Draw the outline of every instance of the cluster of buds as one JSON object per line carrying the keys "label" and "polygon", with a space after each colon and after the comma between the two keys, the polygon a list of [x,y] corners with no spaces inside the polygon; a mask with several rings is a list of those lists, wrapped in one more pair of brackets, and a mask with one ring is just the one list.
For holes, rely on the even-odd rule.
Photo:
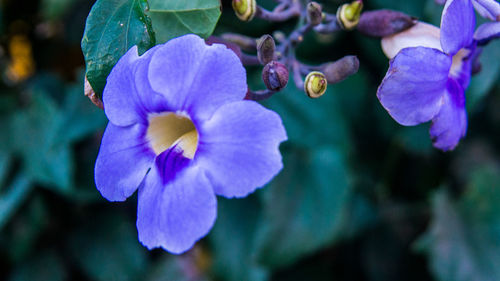
{"label": "cluster of buds", "polygon": [[357,29],[365,35],[381,37],[396,33],[411,27],[415,24],[415,19],[402,13],[388,10],[373,11],[362,13],[363,7],[363,0],[357,0],[341,5],[335,15],[324,12],[321,5],[313,1],[304,6],[300,0],[280,0],[278,5],[270,12],[257,4],[255,0],[233,0],[232,5],[236,16],[243,21],[249,21],[256,18],[277,22],[285,21],[299,16],[301,25],[287,36],[280,32],[276,32],[274,38],[270,35],[263,35],[259,40],[236,34],[226,34],[221,37],[226,40],[239,46],[242,50],[250,52],[256,51],[256,56],[245,54],[241,56],[243,63],[249,65],[259,64],[263,66],[262,79],[267,89],[258,91],[249,91],[247,98],[256,100],[267,99],[287,86],[289,78],[289,71],[291,71],[296,87],[303,89],[307,96],[311,98],[318,98],[325,94],[328,84],[334,84],[342,81],[357,72],[359,68],[359,61],[356,56],[346,56],[332,62],[325,63],[319,66],[312,66],[301,63],[295,58],[295,49],[303,40],[306,33],[313,31],[320,33],[332,33],[343,30],[350,30]]}
{"label": "cluster of buds", "polygon": [[285,65],[275,60],[276,56],[275,50],[276,48],[275,42],[272,36],[266,34],[257,40],[257,57],[261,64],[265,65],[262,74],[262,78],[264,83],[269,90],[274,91],[278,91],[282,90],[286,86],[288,82],[289,74],[288,70]]}

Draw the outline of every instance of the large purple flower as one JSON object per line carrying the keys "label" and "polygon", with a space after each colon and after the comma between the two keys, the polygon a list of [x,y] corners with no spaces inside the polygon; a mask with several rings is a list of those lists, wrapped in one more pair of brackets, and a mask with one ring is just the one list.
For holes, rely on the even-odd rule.
{"label": "large purple flower", "polygon": [[157,46],[139,57],[136,46],[129,50],[118,62],[109,76],[103,95],[105,113],[110,120],[103,137],[95,168],[96,185],[102,196],[111,201],[123,201],[139,188],[138,198],[137,227],[140,241],[149,248],[161,247],[173,253],[181,253],[191,248],[196,241],[208,233],[216,219],[216,195],[228,197],[243,197],[269,182],[283,167],[278,145],[287,139],[280,116],[255,102],[243,100],[247,91],[246,74],[242,64],[234,53],[221,44],[206,45],[204,40],[194,35],[186,35]]}
{"label": "large purple flower", "polygon": [[441,30],[429,24],[419,23],[407,31],[382,39],[382,46],[385,53],[391,59],[389,69],[378,90],[377,96],[384,107],[397,122],[406,126],[412,126],[432,120],[430,133],[434,146],[444,151],[453,150],[466,132],[467,122],[464,93],[469,84],[471,73],[471,63],[475,48],[473,38],[475,23],[474,9],[470,0],[451,0],[446,3],[443,13],[441,25]]}

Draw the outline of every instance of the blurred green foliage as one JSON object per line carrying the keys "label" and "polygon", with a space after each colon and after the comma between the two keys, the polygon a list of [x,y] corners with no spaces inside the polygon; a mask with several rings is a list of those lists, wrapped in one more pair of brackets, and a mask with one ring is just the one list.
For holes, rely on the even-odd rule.
{"label": "blurred green foliage", "polygon": [[[84,96],[84,63],[79,41],[84,34],[85,21],[93,3],[83,0],[4,0],[0,7],[0,72],[0,215],[0,280],[220,280],[225,281],[256,280],[355,280],[400,280],[479,281],[500,280],[500,115],[498,109],[500,105],[500,49],[498,41],[484,49],[481,59],[483,70],[473,78],[468,92],[469,128],[467,136],[454,152],[444,153],[432,148],[427,125],[403,127],[395,123],[380,105],[374,94],[388,66],[377,39],[363,37],[355,31],[331,36],[308,35],[298,49],[298,57],[303,61],[317,63],[334,60],[346,55],[357,55],[362,63],[359,73],[339,84],[330,86],[322,98],[312,101],[292,84],[262,104],[280,113],[290,139],[281,146],[285,168],[270,184],[244,199],[218,199],[218,219],[210,234],[185,255],[175,256],[160,250],[147,251],[137,240],[135,195],[123,204],[104,201],[94,186],[93,169],[106,119],[105,114]],[[215,34],[231,31],[257,36],[279,29],[289,32],[295,25],[294,20],[276,25],[260,20],[242,24],[233,14],[229,1],[223,1],[222,15],[217,1],[149,1],[149,11],[144,0],[98,0],[88,21],[83,47],[87,60],[86,75],[99,93],[112,66],[129,47],[141,43],[141,51],[178,35],[190,32],[210,36],[216,24]],[[397,9],[435,24],[439,23],[441,8],[432,1],[375,0],[365,2],[367,10],[383,8]],[[35,73],[25,79],[12,80],[8,74],[12,59],[9,43],[14,36],[25,36],[30,44]],[[249,88],[262,90],[261,67],[248,67]],[[321,1],[327,11],[335,11],[341,0]],[[259,0],[259,4],[272,9],[274,1]],[[130,29],[125,32],[118,23],[123,21]]]}

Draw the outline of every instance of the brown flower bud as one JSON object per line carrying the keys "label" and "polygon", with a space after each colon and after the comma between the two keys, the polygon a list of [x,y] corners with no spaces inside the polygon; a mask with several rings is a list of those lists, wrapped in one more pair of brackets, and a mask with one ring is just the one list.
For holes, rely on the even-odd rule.
{"label": "brown flower bud", "polygon": [[314,26],[318,25],[322,22],[323,18],[322,8],[321,5],[316,2],[309,2],[307,6],[307,20],[310,24]]}
{"label": "brown flower bud", "polygon": [[288,82],[289,74],[288,70],[285,65],[276,61],[270,61],[264,68],[262,74],[262,78],[264,83],[269,90],[275,91],[279,91],[285,87]]}
{"label": "brown flower bud", "polygon": [[261,64],[265,65],[275,59],[275,44],[274,40],[271,35],[266,34],[261,37],[257,40],[257,54],[258,58],[261,63]]}
{"label": "brown flower bud", "polygon": [[340,82],[357,72],[359,68],[359,59],[355,56],[346,56],[334,62],[326,64],[322,67],[322,71],[323,71],[328,82],[328,83],[333,84]]}
{"label": "brown flower bud", "polygon": [[369,36],[378,37],[383,37],[392,35],[408,29],[416,24],[416,18],[410,16],[398,11],[388,10],[376,10],[374,11],[364,12],[361,16],[360,20],[358,24],[357,29],[362,33]]}

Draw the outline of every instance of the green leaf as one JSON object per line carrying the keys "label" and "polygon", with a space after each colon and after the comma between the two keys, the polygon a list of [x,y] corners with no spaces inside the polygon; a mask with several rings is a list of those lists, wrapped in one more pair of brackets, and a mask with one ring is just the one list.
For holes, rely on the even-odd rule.
{"label": "green leaf", "polygon": [[0,229],[2,229],[11,217],[24,201],[29,194],[32,188],[32,185],[29,180],[24,174],[19,174],[13,181],[10,186],[7,190],[0,194]]}
{"label": "green leaf", "polygon": [[476,171],[473,175],[466,191],[459,200],[454,200],[444,191],[437,192],[433,199],[433,217],[429,231],[417,242],[417,248],[426,252],[430,258],[430,267],[432,272],[439,281],[489,281],[500,280],[500,175],[498,170],[487,167]]}
{"label": "green leaf", "polygon": [[258,265],[253,255],[255,244],[255,236],[259,215],[260,206],[254,195],[244,199],[230,199],[218,198],[218,217],[209,237],[213,250],[213,266],[214,274],[222,280],[231,281],[238,281],[242,280],[253,281],[258,281],[267,280],[269,274],[263,267]]}
{"label": "green leaf", "polygon": [[[1,247],[5,249],[9,259],[16,263],[19,263],[35,255],[39,250],[36,245],[39,243],[41,235],[47,229],[49,225],[54,225],[54,216],[48,212],[47,204],[41,194],[34,192],[26,202],[22,204],[23,208],[20,208],[18,212],[11,219],[8,226],[0,232],[3,234],[0,240]],[[25,192],[23,193],[27,194],[30,192]],[[30,188],[34,186],[31,184]]]}
{"label": "green leaf", "polygon": [[130,223],[127,217],[120,215],[114,215],[107,213],[80,228],[69,238],[69,246],[72,256],[83,271],[93,280],[105,281],[112,280],[119,281],[136,280],[140,280],[146,265],[146,248],[142,247],[137,238],[137,232],[134,224]]}
{"label": "green leaf", "polygon": [[50,188],[56,188],[56,190],[66,192],[71,188],[71,183],[73,176],[73,168],[72,153],[68,143],[60,141],[61,126],[64,119],[53,100],[42,92],[36,92],[32,97],[32,102],[26,110],[20,112],[14,116],[11,129],[12,133],[13,143],[18,154],[22,155],[23,161],[23,166],[28,176]]}
{"label": "green leaf", "polygon": [[26,261],[19,266],[15,268],[8,281],[30,281],[34,280],[41,281],[60,281],[67,280],[67,278],[63,262],[61,258],[52,250],[48,250],[40,253]]}
{"label": "green leaf", "polygon": [[61,20],[68,11],[76,1],[74,0],[42,0],[41,3],[41,13],[43,18],[47,20]]}
{"label": "green leaf", "polygon": [[70,86],[66,91],[66,95],[62,109],[62,113],[64,117],[59,134],[61,142],[70,142],[79,140],[99,130],[104,128],[107,122],[107,118],[105,116],[104,111],[92,104],[87,97],[83,96],[83,84]]}
{"label": "green leaf", "polygon": [[[339,99],[337,95],[342,94],[329,87],[326,92],[321,98],[315,99],[308,98],[302,89],[297,89],[291,81],[285,89],[264,102],[264,105],[275,111],[281,116],[288,135],[288,143],[298,144],[302,146],[313,147],[320,145],[331,144],[336,144],[349,148],[349,137],[343,116],[340,114],[339,103]],[[253,79],[261,79],[259,75],[254,75]]]}
{"label": "green leaf", "polygon": [[97,95],[101,98],[107,77],[111,70],[123,54],[125,54],[132,46],[137,45],[139,53],[141,54],[156,44],[150,18],[146,14],[147,4],[146,0],[97,0],[88,16],[81,44],[86,63],[86,76]]}
{"label": "green leaf", "polygon": [[8,171],[9,171],[11,162],[10,159],[10,153],[6,151],[5,151],[0,148],[0,190],[1,192],[2,188],[5,178],[6,179]]}
{"label": "green leaf", "polygon": [[193,33],[205,38],[211,35],[221,14],[221,5],[220,0],[193,0],[189,1],[167,0],[149,0],[150,8],[147,14],[152,18],[153,27],[156,37],[158,43],[163,43],[173,38],[190,33]]}
{"label": "green leaf", "polygon": [[290,153],[284,153],[285,168],[268,187],[263,190],[263,221],[258,233],[257,254],[259,262],[271,268],[279,267],[291,264],[304,255],[310,254],[317,250],[330,244],[337,234],[341,222],[342,214],[349,190],[349,177],[346,169],[344,156],[342,152],[332,147],[321,147],[314,150],[295,150]]}

